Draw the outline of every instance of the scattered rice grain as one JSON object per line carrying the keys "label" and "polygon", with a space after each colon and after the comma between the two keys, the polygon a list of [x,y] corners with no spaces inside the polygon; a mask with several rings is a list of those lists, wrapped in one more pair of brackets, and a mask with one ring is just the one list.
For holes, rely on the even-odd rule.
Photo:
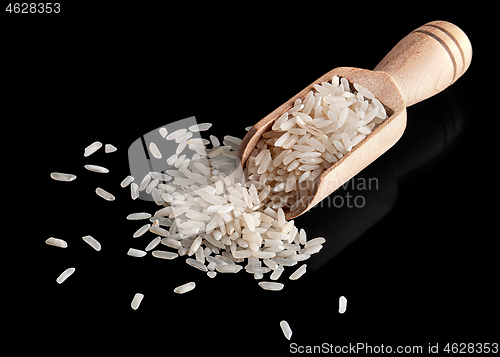
{"label": "scattered rice grain", "polygon": [[283,332],[283,333],[288,340],[290,340],[292,335],[292,331],[287,321],[283,320],[280,322],[280,326]]}
{"label": "scattered rice grain", "polygon": [[347,299],[343,296],[342,295],[339,299],[339,313],[343,314],[344,313],[345,313],[347,305]]}
{"label": "scattered rice grain", "polygon": [[87,157],[95,152],[100,148],[102,147],[102,143],[98,141],[97,141],[86,147],[84,153],[84,157]]}
{"label": "scattered rice grain", "polygon": [[137,310],[142,301],[144,297],[144,295],[140,293],[136,293],[134,296],[134,297],[131,304],[132,309]]}
{"label": "scattered rice grain", "polygon": [[101,245],[96,239],[89,235],[81,238],[87,243],[93,248],[97,251],[100,251],[101,249]]}
{"label": "scattered rice grain", "polygon": [[196,285],[194,282],[190,282],[183,285],[179,286],[174,289],[174,292],[179,294],[183,294],[190,291],[194,289]]}
{"label": "scattered rice grain", "polygon": [[52,172],[50,175],[52,179],[59,181],[69,182],[72,181],[76,179],[76,176],[72,174],[62,173]]}
{"label": "scattered rice grain", "polygon": [[98,187],[95,191],[97,194],[98,195],[108,201],[114,201],[115,199],[115,197],[113,195],[106,191],[101,188]]}
{"label": "scattered rice grain", "polygon": [[259,282],[258,284],[265,290],[278,291],[283,289],[284,285],[285,284],[274,282]]}
{"label": "scattered rice grain", "polygon": [[117,148],[111,144],[106,144],[105,147],[105,153],[111,153],[117,151]]}
{"label": "scattered rice grain", "polygon": [[50,237],[45,242],[46,244],[51,245],[57,247],[63,248],[67,248],[68,246],[67,242],[61,239]]}
{"label": "scattered rice grain", "polygon": [[68,268],[60,274],[58,278],[56,280],[58,284],[59,284],[63,283],[66,279],[74,273],[76,269],[74,268]]}
{"label": "scattered rice grain", "polygon": [[291,275],[290,275],[289,279],[292,280],[296,280],[300,278],[301,276],[305,274],[307,266],[305,263],[295,270],[295,272]]}
{"label": "scattered rice grain", "polygon": [[93,165],[86,165],[84,166],[87,170],[99,173],[109,173],[109,170],[106,168],[101,166]]}

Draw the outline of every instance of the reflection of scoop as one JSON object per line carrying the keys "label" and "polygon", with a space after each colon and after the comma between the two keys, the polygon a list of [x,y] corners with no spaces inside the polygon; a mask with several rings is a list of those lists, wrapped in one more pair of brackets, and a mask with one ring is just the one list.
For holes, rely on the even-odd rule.
{"label": "reflection of scoop", "polygon": [[465,72],[470,64],[472,53],[471,44],[463,31],[453,24],[442,21],[435,21],[422,26],[411,33],[399,42],[393,49],[379,64],[374,71],[345,67],[334,69],[318,79],[252,127],[245,137],[238,153],[243,166],[263,134],[270,129],[275,120],[292,107],[297,98],[304,99],[313,86],[329,80],[335,76],[346,78],[351,84],[357,83],[369,90],[385,107],[389,118],[350,151],[318,177],[315,187],[306,204],[286,213],[287,219],[291,219],[304,213],[322,200],[375,160],[399,140],[406,127],[406,108],[436,94],[452,84]]}
{"label": "reflection of scoop", "polygon": [[[390,212],[396,202],[398,193],[398,180],[406,176],[419,166],[423,165],[439,154],[452,142],[462,129],[463,120],[461,103],[455,100],[453,88],[439,97],[412,108],[411,113],[413,119],[406,130],[404,137],[385,155],[362,171],[342,187],[321,202],[310,214],[314,214],[314,219],[308,219],[308,214],[304,214],[304,220],[297,223],[304,228],[311,237],[322,235],[327,231],[327,241],[320,253],[312,256],[307,262],[309,269],[318,269],[361,236],[386,215]],[[350,208],[346,199],[350,195],[352,205],[358,205]],[[355,201],[355,197],[362,197],[362,201]],[[316,222],[323,222],[319,226]]]}

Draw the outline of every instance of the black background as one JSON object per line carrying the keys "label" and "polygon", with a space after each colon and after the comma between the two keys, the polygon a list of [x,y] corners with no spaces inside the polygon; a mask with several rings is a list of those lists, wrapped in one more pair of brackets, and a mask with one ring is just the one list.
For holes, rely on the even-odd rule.
{"label": "black background", "polygon": [[[475,10],[444,11],[423,6],[399,8],[351,3],[343,5],[328,3],[287,4],[287,11],[272,12],[266,7],[243,5],[180,9],[141,5],[104,8],[100,5],[64,5],[60,18],[3,14],[2,96],[4,145],[5,225],[16,230],[4,233],[4,241],[15,244],[4,251],[5,313],[15,317],[7,326],[18,349],[36,348],[40,352],[69,354],[67,340],[77,352],[111,353],[126,345],[128,352],[156,352],[210,350],[235,354],[257,350],[286,354],[290,348],[278,324],[287,319],[294,333],[291,341],[301,345],[368,343],[375,345],[423,345],[452,342],[498,342],[498,263],[496,259],[497,181],[491,144],[495,142],[496,102],[483,85],[486,53],[481,43],[488,30],[475,20]],[[250,274],[218,274],[214,280],[186,265],[183,257],[169,262],[151,257],[133,258],[125,254],[130,247],[142,249],[155,237],[150,233],[134,240],[131,235],[143,223],[125,220],[127,213],[157,210],[155,204],[130,200],[130,191],[118,185],[128,173],[127,147],[142,134],[160,126],[194,115],[199,122],[214,122],[209,134],[244,137],[244,128],[255,123],[314,80],[335,67],[347,66],[371,69],[407,33],[432,20],[452,21],[468,34],[474,51],[471,67],[450,89],[409,109],[407,131],[398,143],[358,177],[378,178],[378,190],[348,192],[366,197],[365,208],[318,207],[296,220],[296,225],[307,230],[309,238],[326,236],[325,249],[308,261],[309,271],[298,281],[287,281],[293,267],[280,278],[286,287],[280,292],[263,291]],[[119,151],[106,155],[103,149],[84,159],[83,149],[96,140],[115,145]],[[79,177],[72,183],[55,182],[49,175],[52,171],[73,173]],[[70,247],[61,250],[43,243],[50,236],[66,239]],[[106,202],[93,193],[97,185],[115,194],[116,202]],[[197,289],[185,295],[173,294],[173,288],[193,280]],[[82,168],[87,163],[109,167],[109,175],[94,174]],[[60,286],[54,280],[67,267],[76,267],[76,273]],[[80,238],[90,234],[102,243],[102,251],[96,252]],[[137,312],[129,307],[136,291],[146,296]],[[338,314],[338,299],[342,294],[348,298],[347,313]],[[332,195],[348,194],[344,189]]]}

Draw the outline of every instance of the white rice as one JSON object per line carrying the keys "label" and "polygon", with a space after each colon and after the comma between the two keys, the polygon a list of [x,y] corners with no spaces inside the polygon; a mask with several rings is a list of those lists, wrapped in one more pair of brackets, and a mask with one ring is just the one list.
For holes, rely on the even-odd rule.
{"label": "white rice", "polygon": [[166,259],[170,260],[175,259],[179,255],[176,253],[164,251],[156,250],[152,252],[152,255],[157,258]]}
{"label": "white rice", "polygon": [[151,250],[155,248],[159,245],[161,241],[161,237],[156,237],[149,243],[145,249],[146,252]]}
{"label": "white rice", "polygon": [[129,175],[120,183],[120,185],[122,188],[127,186],[134,181],[134,177],[133,177]]}
{"label": "white rice", "polygon": [[162,158],[162,154],[161,153],[157,147],[155,143],[151,142],[149,146],[149,149],[151,153],[155,158],[160,159]]}
{"label": "white rice", "polygon": [[97,194],[98,195],[108,201],[114,201],[115,199],[115,197],[113,195],[106,191],[101,188],[98,187],[95,191]]}
{"label": "white rice", "polygon": [[218,272],[225,273],[235,273],[239,272],[242,268],[242,266],[238,265],[221,265],[217,264],[215,267],[215,268]]}
{"label": "white rice", "polygon": [[67,248],[68,246],[67,242],[61,239],[50,237],[45,242],[46,244],[62,248]]}
{"label": "white rice", "polygon": [[167,140],[174,140],[186,134],[187,130],[183,128],[175,131],[171,133],[167,136],[166,137]]}
{"label": "white rice", "polygon": [[167,237],[160,240],[162,244],[175,249],[181,249],[183,248],[181,242],[178,240],[171,238]]}
{"label": "white rice", "polygon": [[125,218],[128,220],[138,220],[147,219],[151,218],[151,214],[142,212],[140,213],[134,213],[130,214]]}
{"label": "white rice", "polygon": [[127,253],[127,255],[134,257],[144,257],[147,253],[144,251],[133,248],[130,248]]}
{"label": "white rice", "polygon": [[131,305],[132,309],[137,310],[142,301],[144,297],[144,295],[140,293],[136,293],[134,296],[133,301],[132,299]]}
{"label": "white rice", "polygon": [[151,178],[150,174],[147,174],[143,179],[141,182],[141,184],[139,186],[139,191],[143,191],[148,185],[151,179]]}
{"label": "white rice", "polygon": [[60,274],[58,278],[56,280],[58,284],[59,284],[63,283],[66,279],[74,273],[76,269],[74,268],[68,268]]}
{"label": "white rice", "polygon": [[111,144],[106,144],[105,147],[105,153],[111,153],[117,151],[117,148]]}
{"label": "white rice", "polygon": [[275,282],[260,282],[258,283],[264,290],[268,290],[277,291],[282,290],[284,286],[284,284]]}
{"label": "white rice", "polygon": [[195,125],[189,127],[189,130],[193,132],[205,131],[209,129],[212,125],[211,123],[204,123]]}
{"label": "white rice", "polygon": [[109,173],[109,170],[106,168],[101,166],[93,165],[86,165],[84,166],[87,170],[99,173]]}
{"label": "white rice", "polygon": [[179,294],[183,294],[190,291],[194,289],[196,285],[194,282],[190,282],[183,285],[179,286],[174,289],[174,292]]}
{"label": "white rice", "polygon": [[154,233],[165,237],[169,237],[170,235],[170,233],[166,230],[158,226],[159,224],[158,225],[154,225],[149,228],[150,231]]}
{"label": "white rice", "polygon": [[[260,185],[268,186],[271,193],[263,201],[264,206],[270,204],[273,209],[287,206],[293,211],[306,203],[315,186],[315,181],[321,173],[351,151],[387,117],[384,107],[367,89],[360,85],[353,83],[354,91],[346,79],[335,76],[331,81],[315,84],[304,100],[298,98],[292,108],[280,116],[274,123],[270,131],[263,134],[247,162],[248,175],[259,180]],[[286,175],[286,183],[283,176]]]}
{"label": "white rice", "polygon": [[145,224],[140,228],[133,234],[133,238],[136,238],[141,236],[147,232],[151,226],[150,224]]}
{"label": "white rice", "polygon": [[315,245],[321,245],[325,243],[326,241],[326,239],[322,237],[318,237],[313,239],[312,239],[306,242],[305,244],[305,248],[307,248],[311,247]]}
{"label": "white rice", "polygon": [[160,181],[164,181],[166,182],[171,180],[172,178],[171,176],[157,172],[151,172],[148,174],[152,177],[150,178],[156,179]]}
{"label": "white rice", "polygon": [[278,280],[282,273],[283,273],[284,269],[285,268],[281,265],[278,265],[278,266],[271,275],[270,278],[272,280]]}
{"label": "white rice", "polygon": [[301,276],[305,274],[307,266],[305,263],[295,270],[295,272],[291,275],[290,275],[289,279],[292,280],[296,280],[300,278]]}
{"label": "white rice", "polygon": [[158,179],[154,179],[154,180],[150,182],[146,188],[146,193],[150,194],[159,182],[159,180]]}
{"label": "white rice", "polygon": [[339,299],[339,313],[343,314],[344,313],[345,313],[347,305],[347,299],[343,296],[342,295]]}
{"label": "white rice", "polygon": [[[166,170],[165,173],[151,172],[143,179],[139,188],[148,192],[150,185],[154,185],[152,196],[156,189],[160,193],[160,199],[157,203],[166,206],[149,217],[154,226],[144,226],[135,233],[134,238],[143,235],[148,228],[151,232],[166,238],[157,237],[148,245],[147,250],[153,249],[150,245],[156,246],[159,240],[164,245],[178,251],[172,254],[193,256],[197,259],[187,258],[186,263],[205,272],[212,271],[223,273],[236,273],[243,269],[241,264],[246,260],[259,263],[262,259],[268,260],[266,265],[274,267],[270,279],[278,280],[286,267],[296,265],[298,261],[306,259],[319,248],[303,252],[307,239],[305,232],[296,228],[293,221],[287,222],[283,209],[262,204],[272,191],[255,181],[246,185],[235,154],[241,142],[238,138],[226,135],[223,147],[215,136],[211,136],[211,140],[196,138],[187,140],[190,150],[196,149],[196,154],[175,155],[173,162],[175,168]],[[272,269],[251,263],[244,269],[253,275],[256,279],[260,279]],[[181,129],[170,134],[166,139],[179,141],[179,145],[184,145],[184,137],[191,133]],[[260,155],[259,160],[272,165],[271,155],[268,151]],[[321,155],[312,155],[306,150],[300,158],[311,160]],[[129,219],[147,219],[147,213],[129,215]],[[272,289],[281,289],[282,285],[263,282],[264,287]],[[156,250],[153,255],[164,257],[165,253]],[[210,144],[215,148],[211,151],[205,147]],[[290,249],[283,247],[295,243]],[[313,161],[304,165],[315,165]],[[164,179],[168,184],[158,182]],[[215,258],[210,254],[220,254]],[[205,260],[209,262],[208,266],[204,265]],[[164,224],[168,229],[159,226]]]}
{"label": "white rice", "polygon": [[139,187],[136,183],[132,183],[131,186],[131,198],[134,200],[138,198],[139,196]]}
{"label": "white rice", "polygon": [[87,243],[93,248],[97,251],[100,251],[101,249],[101,245],[96,239],[89,235],[81,238]]}
{"label": "white rice", "polygon": [[207,272],[208,270],[206,266],[202,263],[194,259],[191,258],[187,258],[189,259],[186,259],[186,263],[202,271]]}
{"label": "white rice", "polygon": [[283,333],[288,340],[290,340],[292,335],[292,331],[287,321],[283,320],[280,322],[280,326],[281,328]]}
{"label": "white rice", "polygon": [[84,157],[87,157],[95,152],[100,148],[102,147],[102,143],[98,141],[97,141],[86,147],[84,153]]}
{"label": "white rice", "polygon": [[62,173],[52,172],[50,175],[52,179],[59,181],[63,181],[68,182],[72,181],[76,179],[76,176],[72,174]]}
{"label": "white rice", "polygon": [[163,127],[159,129],[159,132],[162,137],[165,138],[168,133],[168,130],[165,128]]}
{"label": "white rice", "polygon": [[[211,123],[196,124],[187,129],[179,129],[169,134],[165,128],[160,128],[160,133],[166,140],[174,140],[179,144],[174,155],[165,160],[173,167],[163,172],[150,172],[136,185],[132,176],[128,176],[120,183],[121,187],[131,186],[131,199],[138,199],[140,191],[151,194],[157,205],[164,206],[153,214],[144,212],[128,214],[127,220],[149,219],[153,224],[145,224],[133,234],[134,238],[140,237],[149,230],[157,236],[142,250],[130,248],[126,254],[135,257],[143,257],[161,243],[176,251],[153,250],[153,257],[163,259],[174,259],[180,255],[187,255],[186,263],[205,272],[212,278],[219,273],[237,273],[243,269],[259,280],[269,273],[269,281],[262,281],[258,283],[263,289],[278,291],[284,288],[284,284],[277,282],[285,269],[307,259],[321,249],[325,241],[322,237],[308,241],[304,230],[295,227],[294,221],[287,222],[285,218],[283,198],[303,200],[307,192],[299,186],[302,182],[313,182],[326,167],[325,160],[330,164],[340,157],[336,146],[350,150],[359,140],[359,136],[329,131],[336,120],[343,125],[352,125],[353,113],[362,112],[359,116],[376,122],[380,104],[367,103],[357,107],[353,104],[345,103],[354,97],[348,95],[337,99],[332,98],[322,102],[320,97],[309,93],[304,105],[300,100],[274,123],[272,131],[264,134],[250,158],[243,172],[236,155],[242,140],[230,135],[224,136],[223,144],[212,134],[209,140],[192,137],[194,132],[209,130]],[[302,264],[290,277],[291,281],[297,279],[305,273],[306,265]],[[192,290],[196,285],[192,282],[176,288],[174,292],[183,293]],[[321,116],[315,100],[336,113]],[[108,200],[115,200],[114,196],[98,187],[95,193]],[[155,144],[151,142],[148,149],[155,158],[163,157]],[[100,250],[100,244],[89,235],[84,240],[96,250]],[[94,165],[85,165],[87,169],[97,172],[110,172],[105,168]],[[321,87],[317,93],[322,93],[331,87]],[[372,130],[374,125],[366,130]]]}

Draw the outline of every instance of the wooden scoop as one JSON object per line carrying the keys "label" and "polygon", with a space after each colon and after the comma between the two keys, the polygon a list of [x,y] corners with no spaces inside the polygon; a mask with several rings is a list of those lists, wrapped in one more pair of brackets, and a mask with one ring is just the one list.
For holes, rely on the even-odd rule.
{"label": "wooden scoop", "polygon": [[308,92],[313,89],[313,85],[328,81],[335,75],[345,78],[352,84],[357,83],[369,90],[385,107],[388,118],[350,151],[320,175],[306,205],[298,208],[294,211],[285,210],[287,219],[292,219],[307,211],[349,180],[395,144],[402,135],[406,126],[406,108],[438,93],[454,83],[467,69],[471,63],[472,51],[470,41],[464,32],[452,23],[441,21],[434,21],[421,26],[402,39],[382,60],[373,71],[358,68],[342,67],[334,69],[322,76],[253,126],[244,138],[238,153],[243,167],[264,132],[270,130],[275,120],[292,107],[297,98],[304,100]]}

